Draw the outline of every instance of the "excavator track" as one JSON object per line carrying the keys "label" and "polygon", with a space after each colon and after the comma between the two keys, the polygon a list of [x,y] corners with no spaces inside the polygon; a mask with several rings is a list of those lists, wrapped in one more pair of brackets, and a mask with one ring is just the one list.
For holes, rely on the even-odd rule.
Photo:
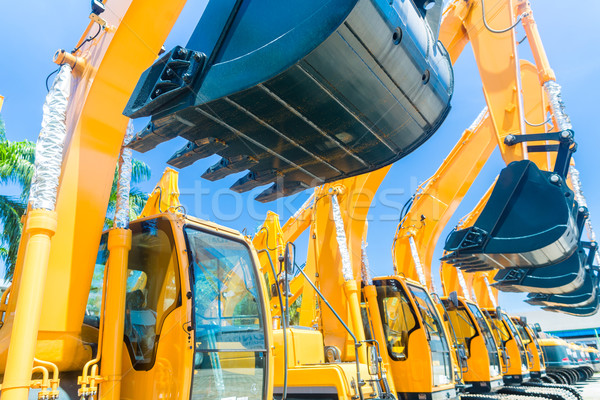
{"label": "excavator track", "polygon": [[525,396],[538,398],[539,397],[543,397],[552,400],[583,400],[581,396],[563,387],[553,387],[556,386],[563,386],[561,385],[555,385],[533,386],[526,385],[522,386],[506,386],[498,390],[498,393],[503,394],[507,394]]}
{"label": "excavator track", "polygon": [[567,385],[555,384],[551,384],[539,382],[533,382],[529,381],[531,382],[523,382],[521,386],[532,387],[553,388],[566,390],[570,392],[575,396],[576,396],[578,400],[584,400],[580,392],[574,387]]}
{"label": "excavator track", "polygon": [[[485,394],[464,394],[460,395],[460,400],[533,400],[533,396],[523,395],[504,394],[496,393],[487,393]],[[535,400],[552,400],[548,397],[539,396],[535,396]]]}
{"label": "excavator track", "polygon": [[497,392],[493,393],[479,394],[472,394],[468,393],[460,395],[460,400],[584,400],[580,393],[574,388],[567,385],[552,384],[548,384],[532,382],[526,382],[519,386],[506,386],[502,388]]}

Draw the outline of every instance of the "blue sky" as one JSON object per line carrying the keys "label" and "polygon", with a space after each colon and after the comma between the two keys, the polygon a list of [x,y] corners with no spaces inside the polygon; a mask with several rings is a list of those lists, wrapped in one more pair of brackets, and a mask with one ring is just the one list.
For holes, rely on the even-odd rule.
{"label": "blue sky", "polygon": [[[4,60],[0,65],[0,94],[6,96],[2,116],[5,120],[8,138],[12,140],[36,140],[41,120],[42,106],[46,92],[45,77],[56,67],[52,62],[53,53],[60,48],[71,49],[88,23],[89,0],[63,0],[54,2],[40,1],[10,1],[0,3],[0,46]],[[600,188],[597,184],[600,159],[597,154],[598,136],[597,130],[600,63],[600,25],[597,20],[600,10],[599,2],[572,2],[561,0],[531,0],[532,5],[542,38],[552,66],[563,89],[563,96],[573,124],[579,146],[575,156],[592,216],[600,230]],[[417,150],[394,165],[380,188],[380,195],[371,209],[368,253],[371,266],[377,276],[392,273],[391,247],[400,209],[419,184],[433,174],[464,130],[476,117],[484,105],[480,81],[471,50],[467,47],[455,65],[455,90],[450,115],[436,134]],[[260,224],[267,210],[271,209],[281,214],[284,220],[308,197],[309,191],[290,199],[264,204],[253,201],[254,192],[237,198],[227,189],[239,176],[228,177],[222,182],[210,182],[199,179],[202,172],[216,161],[216,156],[201,161],[180,172],[181,199],[189,213],[216,221],[231,227],[253,233]],[[471,210],[504,165],[496,151],[442,235],[442,240],[460,218]],[[178,44],[185,45],[205,5],[205,0],[194,1],[190,0],[164,46],[169,49]],[[152,167],[152,179],[141,187],[149,192],[164,171],[168,157],[183,144],[176,140],[145,154],[134,154]],[[521,301],[522,295],[502,295],[501,302],[509,310],[520,311],[530,307]],[[525,41],[519,48],[521,58],[531,59]],[[437,245],[433,268],[437,272],[441,245]],[[144,121],[136,121],[137,130],[144,125]],[[0,189],[14,194],[14,187]],[[519,26],[518,38],[525,36]]]}

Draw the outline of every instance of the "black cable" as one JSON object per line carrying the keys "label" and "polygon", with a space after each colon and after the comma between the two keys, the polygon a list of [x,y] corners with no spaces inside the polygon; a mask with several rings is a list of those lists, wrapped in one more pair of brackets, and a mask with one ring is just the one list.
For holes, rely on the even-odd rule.
{"label": "black cable", "polygon": [[80,49],[84,44],[93,40],[99,35],[102,29],[102,27],[100,24],[96,24],[98,25],[98,29],[96,33],[94,35],[87,38],[80,44],[74,49],[70,52],[73,53],[74,53]]}
{"label": "black cable", "polygon": [[51,76],[58,72],[60,70],[60,66],[55,70],[54,70],[46,77],[45,84],[47,91],[48,93],[49,91],[49,87],[48,82]]}
{"label": "black cable", "polygon": [[402,208],[400,212],[399,223],[400,221],[401,223],[408,213],[408,212],[411,208],[415,198],[415,195],[412,195],[405,203]]}
{"label": "black cable", "polygon": [[[74,53],[77,51],[86,43],[94,40],[100,33],[102,29],[102,25],[98,24],[98,29],[96,33],[94,35],[87,38],[80,44],[74,49],[70,53]],[[47,91],[49,92],[49,78],[60,70],[60,67],[53,71],[46,77],[45,84]]]}
{"label": "black cable", "polygon": [[482,0],[481,3],[482,14],[482,18],[484,25],[486,29],[493,33],[497,33],[498,34],[507,32],[513,29],[520,23],[523,16],[524,15],[519,16],[514,24],[504,29],[497,30],[490,27],[486,19],[485,6],[485,0]]}

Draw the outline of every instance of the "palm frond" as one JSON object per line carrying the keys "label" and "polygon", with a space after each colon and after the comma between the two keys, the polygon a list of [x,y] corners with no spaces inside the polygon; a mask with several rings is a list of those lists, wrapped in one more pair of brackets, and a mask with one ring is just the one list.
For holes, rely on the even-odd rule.
{"label": "palm frond", "polygon": [[132,183],[134,184],[143,182],[149,180],[151,176],[151,169],[147,164],[140,160],[134,158],[132,161]]}
{"label": "palm frond", "polygon": [[22,198],[26,199],[28,196],[34,169],[35,149],[35,143],[26,140],[18,142],[4,140],[0,142],[0,183],[5,184],[19,184],[23,190]]}
{"label": "palm frond", "polygon": [[0,235],[0,243],[5,250],[0,256],[3,260],[5,264],[5,279],[11,279],[16,262],[19,244],[22,230],[21,217],[25,210],[25,205],[21,200],[7,196],[0,195],[0,220],[3,229]]}

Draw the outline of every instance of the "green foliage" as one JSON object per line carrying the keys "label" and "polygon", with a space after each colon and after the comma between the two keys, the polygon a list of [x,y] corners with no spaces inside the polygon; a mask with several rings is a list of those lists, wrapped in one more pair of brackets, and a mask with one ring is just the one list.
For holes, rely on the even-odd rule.
{"label": "green foliage", "polygon": [[300,309],[302,301],[302,294],[298,296],[298,297],[293,303],[289,304],[289,314],[290,326],[299,325],[300,323]]}
{"label": "green foliage", "polygon": [[[0,225],[2,229],[0,236],[0,259],[5,265],[5,279],[10,281],[15,266],[22,228],[21,218],[26,209],[34,170],[35,148],[35,143],[27,140],[19,141],[11,141],[6,138],[5,125],[0,116],[0,185],[17,185],[21,190],[21,195],[17,197],[9,196],[0,194]],[[150,169],[146,164],[138,160],[133,160],[132,186],[130,193],[130,218],[134,219],[140,214],[147,199],[148,195],[137,188],[133,185],[149,179],[151,174]],[[116,195],[117,171],[115,172],[105,224],[107,228],[111,227],[115,209]]]}
{"label": "green foliage", "polygon": [[[138,217],[142,211],[148,198],[148,194],[143,192],[134,186],[136,184],[148,180],[151,175],[151,170],[144,162],[134,159],[132,161],[133,165],[131,183],[132,184],[129,195],[130,219],[132,220]],[[116,168],[113,179],[113,183],[109,200],[109,204],[105,221],[105,229],[111,228],[113,225],[113,221],[116,207],[117,193],[118,167]]]}
{"label": "green foliage", "polygon": [[18,247],[22,231],[21,217],[25,210],[33,173],[33,164],[35,153],[35,145],[27,140],[15,142],[7,140],[4,122],[0,117],[0,185],[15,185],[20,186],[22,193],[19,198],[0,194],[0,222],[2,229],[0,236],[0,259],[5,263],[5,279],[10,279],[16,262]]}

